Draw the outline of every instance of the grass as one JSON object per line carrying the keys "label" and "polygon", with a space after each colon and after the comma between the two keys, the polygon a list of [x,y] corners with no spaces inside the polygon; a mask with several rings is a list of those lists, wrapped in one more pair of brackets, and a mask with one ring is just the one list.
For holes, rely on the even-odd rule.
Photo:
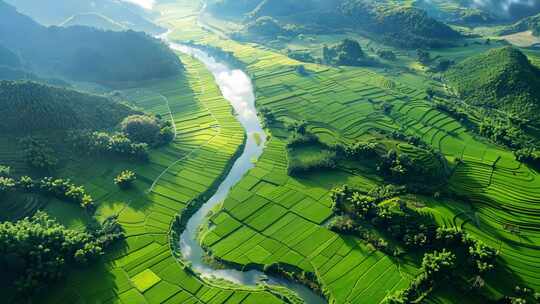
{"label": "grass", "polygon": [[[381,133],[404,129],[440,151],[450,161],[457,157],[463,159],[450,178],[448,189],[465,197],[467,202],[418,196],[413,198],[419,211],[432,217],[439,225],[463,229],[500,250],[501,271],[488,280],[489,297],[509,292],[515,282],[539,289],[540,239],[538,235],[540,200],[540,181],[536,171],[516,162],[511,152],[476,137],[447,115],[433,109],[424,98],[425,79],[421,75],[407,74],[393,75],[389,72],[359,68],[334,68],[304,63],[311,76],[301,76],[296,71],[297,62],[283,55],[257,45],[236,43],[200,29],[196,24],[199,5],[195,0],[157,5],[163,13],[162,23],[172,30],[172,37],[179,40],[192,40],[217,46],[232,52],[243,62],[255,82],[258,106],[269,107],[282,118],[308,121],[310,131],[327,143],[352,143],[359,140],[380,139]],[[52,288],[49,296],[39,300],[44,303],[74,303],[82,301],[97,303],[281,303],[277,297],[263,290],[242,290],[201,281],[191,274],[186,266],[179,263],[171,253],[170,224],[189,201],[203,193],[217,181],[244,140],[243,130],[231,113],[231,108],[222,97],[211,76],[199,62],[182,55],[186,69],[184,78],[150,82],[123,92],[134,105],[165,117],[172,115],[178,135],[172,145],[153,152],[149,164],[144,166],[116,160],[91,160],[74,157],[58,175],[72,178],[75,183],[84,185],[99,203],[96,217],[100,219],[117,213],[128,238],[96,267],[72,270],[65,281]],[[260,267],[279,262],[315,274],[327,297],[336,303],[380,303],[388,293],[405,288],[418,273],[416,264],[387,256],[353,237],[342,236],[328,230],[324,224],[332,216],[330,191],[335,185],[348,184],[366,191],[384,182],[363,167],[337,169],[293,178],[287,175],[288,157],[286,147],[287,131],[274,125],[270,130],[272,136],[260,160],[233,190],[222,206],[211,218],[213,228],[205,232],[201,241],[218,258],[245,267]],[[58,202],[47,205],[46,209],[70,227],[84,227],[85,217],[80,211],[64,209]],[[116,173],[126,169],[136,172],[138,177],[133,190],[119,192],[112,182]],[[460,60],[491,46],[475,45],[438,52],[443,55]],[[436,290],[428,303],[452,303],[455,298],[452,290]],[[16,162],[7,140],[0,152],[1,159],[12,159],[18,170],[24,170],[24,164]],[[15,206],[8,209],[15,214],[23,214],[37,205],[36,201],[28,201],[23,208]],[[383,103],[393,104],[393,110],[387,115],[380,110]]]}
{"label": "grass", "polygon": [[[451,163],[455,157],[463,159],[464,163],[456,168],[449,182],[450,190],[466,197],[469,203],[417,198],[423,203],[422,211],[432,215],[439,224],[464,229],[497,248],[501,248],[501,261],[508,272],[489,280],[490,296],[495,297],[503,293],[511,293],[512,284],[523,284],[539,289],[540,283],[534,274],[540,259],[534,252],[539,250],[537,207],[540,201],[536,196],[540,183],[535,171],[516,162],[511,152],[481,139],[470,133],[457,121],[445,114],[437,111],[425,100],[423,78],[418,76],[402,77],[387,76],[393,80],[392,85],[377,71],[360,68],[335,69],[311,64],[304,64],[311,77],[303,77],[294,71],[299,63],[280,54],[259,46],[224,40],[192,27],[194,19],[180,19],[171,17],[171,25],[180,28],[190,28],[190,32],[174,31],[172,36],[179,40],[194,40],[220,47],[235,54],[244,63],[255,82],[257,90],[257,105],[271,108],[280,117],[308,120],[310,130],[326,142],[338,141],[347,143],[375,137],[377,132],[404,129],[408,134],[417,136],[443,154]],[[400,265],[401,272],[397,271],[398,262],[387,264],[388,257],[383,257],[351,239],[334,234],[319,225],[330,216],[328,191],[336,184],[348,183],[367,190],[382,181],[362,172],[337,172],[319,173],[300,178],[290,178],[285,173],[287,162],[283,130],[271,128],[273,136],[257,166],[237,185],[224,203],[223,208],[212,220],[216,226],[202,240],[221,259],[243,265],[265,265],[277,262],[284,262],[316,274],[328,297],[338,303],[352,302],[379,303],[389,291],[401,288],[416,274],[414,265]],[[469,47],[462,47],[438,51],[433,54],[460,61],[467,57],[496,46],[474,44]],[[384,102],[393,103],[393,109],[389,115],[382,113],[378,106]],[[508,225],[520,226],[520,236],[512,235],[505,230]],[[181,13],[170,6],[164,6],[170,16]]]}
{"label": "grass", "polygon": [[[95,217],[100,220],[115,214],[126,233],[126,239],[104,257],[102,262],[89,268],[71,270],[66,279],[51,287],[49,293],[39,299],[38,303],[73,303],[81,301],[96,303],[114,302],[131,303],[213,303],[220,304],[234,300],[257,302],[267,298],[269,303],[278,301],[276,297],[262,288],[249,290],[203,282],[189,272],[188,268],[177,260],[171,251],[170,227],[177,214],[183,210],[188,202],[210,189],[221,176],[228,164],[242,144],[245,136],[242,128],[233,115],[229,103],[224,100],[211,75],[200,62],[188,57],[182,57],[186,70],[183,77],[145,83],[122,92],[133,105],[149,112],[172,118],[179,136],[169,145],[151,152],[149,164],[138,164],[115,159],[94,159],[73,155],[57,174],[84,186],[94,197],[98,203]],[[46,210],[70,227],[83,229],[86,218],[82,211],[63,208],[60,202],[47,203]],[[131,190],[121,191],[112,182],[116,173],[126,169],[137,172],[138,178]],[[3,296],[9,295],[9,291],[1,290]]]}
{"label": "grass", "polygon": [[131,280],[136,289],[140,292],[143,293],[161,281],[161,278],[159,277],[153,272],[149,269],[147,269],[142,272],[134,276]]}

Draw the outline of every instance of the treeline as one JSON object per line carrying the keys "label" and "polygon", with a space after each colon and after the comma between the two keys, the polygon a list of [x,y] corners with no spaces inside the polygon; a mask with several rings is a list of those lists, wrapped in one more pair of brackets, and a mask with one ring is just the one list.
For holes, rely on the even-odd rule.
{"label": "treeline", "polygon": [[68,266],[75,265],[86,265],[102,256],[111,244],[123,238],[124,234],[115,217],[108,218],[103,223],[94,225],[94,227],[84,232],[68,229],[49,217],[46,213],[38,212],[33,216],[16,222],[8,222],[0,223],[0,268],[6,282],[12,283],[12,287],[17,289],[21,297],[26,297],[44,290],[47,286],[63,277]]}
{"label": "treeline", "polygon": [[95,208],[94,200],[91,195],[87,193],[84,187],[73,184],[69,179],[65,179],[46,177],[36,180],[29,176],[23,176],[17,179],[9,174],[9,167],[6,174],[0,175],[0,199],[4,199],[6,195],[13,193],[33,193],[55,198],[76,204],[80,207],[90,212],[93,212]]}
{"label": "treeline", "polygon": [[177,56],[161,41],[141,32],[127,31],[123,32],[103,31],[88,27],[45,27],[18,13],[14,7],[0,1],[0,39],[5,47],[19,54],[30,68],[52,75],[60,75],[79,81],[86,81],[99,83],[107,85],[123,82],[141,81],[174,76],[180,74],[182,65]]}

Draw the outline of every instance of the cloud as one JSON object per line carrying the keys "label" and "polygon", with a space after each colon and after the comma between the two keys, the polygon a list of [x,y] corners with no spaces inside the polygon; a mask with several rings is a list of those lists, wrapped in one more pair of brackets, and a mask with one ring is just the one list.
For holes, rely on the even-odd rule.
{"label": "cloud", "polygon": [[508,13],[512,7],[517,5],[522,6],[527,6],[532,7],[540,4],[540,0],[473,0],[475,5],[476,6],[482,8],[486,8],[492,11]]}
{"label": "cloud", "polygon": [[120,1],[129,2],[135,4],[149,10],[152,9],[156,1],[154,0],[122,0]]}

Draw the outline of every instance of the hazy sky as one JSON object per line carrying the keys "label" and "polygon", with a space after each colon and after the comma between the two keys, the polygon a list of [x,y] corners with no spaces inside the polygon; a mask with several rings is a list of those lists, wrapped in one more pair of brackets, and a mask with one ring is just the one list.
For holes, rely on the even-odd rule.
{"label": "hazy sky", "polygon": [[144,8],[148,9],[152,9],[153,6],[155,2],[155,0],[123,0],[121,1],[130,2],[136,4]]}

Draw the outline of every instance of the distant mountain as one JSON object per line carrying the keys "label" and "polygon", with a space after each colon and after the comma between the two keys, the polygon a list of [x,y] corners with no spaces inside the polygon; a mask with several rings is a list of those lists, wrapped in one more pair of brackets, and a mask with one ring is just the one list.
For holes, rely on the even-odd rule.
{"label": "distant mountain", "polygon": [[128,27],[116,22],[115,21],[97,13],[83,13],[72,16],[59,25],[65,27],[76,26],[83,26],[92,27],[103,30],[119,31],[123,31],[128,30]]}
{"label": "distant mountain", "polygon": [[165,32],[165,29],[158,26],[149,20],[152,13],[134,4],[116,0],[19,0],[5,0],[17,8],[22,13],[31,17],[40,23],[48,26],[55,25],[60,25],[70,18],[82,14],[94,13],[105,17],[129,29],[146,32],[153,35]]}
{"label": "distant mountain", "polygon": [[103,31],[87,27],[78,26],[65,28],[61,27],[45,27],[37,23],[30,18],[19,13],[11,6],[0,0],[0,44],[18,54],[25,63],[26,67],[39,74],[67,77],[77,81],[86,81],[99,83],[107,85],[122,82],[140,81],[173,76],[179,74],[181,70],[181,64],[177,56],[161,41],[141,32],[128,31],[122,32]]}
{"label": "distant mountain", "polygon": [[7,132],[17,134],[24,134],[39,131],[65,130],[76,129],[108,129],[114,127],[120,123],[122,119],[137,112],[128,107],[104,97],[82,93],[77,91],[49,86],[33,82],[19,81],[0,81],[0,132]]}
{"label": "distant mountain", "polygon": [[540,124],[540,70],[531,64],[526,56],[517,49],[510,47],[503,48],[494,49],[487,52],[467,59],[451,68],[446,74],[449,85],[467,102],[474,105],[501,110],[528,119],[535,124]]}
{"label": "distant mountain", "polygon": [[505,35],[517,33],[527,31],[531,31],[534,36],[540,36],[540,14],[539,14],[523,19],[516,23],[506,27],[502,30],[500,32],[501,35]]}
{"label": "distant mountain", "polygon": [[21,63],[19,57],[14,53],[10,50],[1,45],[0,46],[0,66],[17,67],[21,66]]}

